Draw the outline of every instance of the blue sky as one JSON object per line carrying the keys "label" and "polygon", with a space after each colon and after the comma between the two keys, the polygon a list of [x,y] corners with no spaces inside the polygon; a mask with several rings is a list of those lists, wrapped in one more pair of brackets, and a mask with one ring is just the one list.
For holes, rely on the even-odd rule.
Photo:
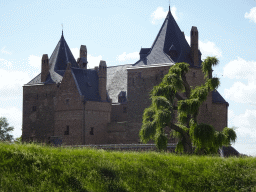
{"label": "blue sky", "polygon": [[[36,0],[30,1],[0,0],[0,115],[8,118],[10,125],[16,127],[12,134],[16,137],[21,136],[22,114],[22,86],[40,73],[40,61],[43,54],[51,55],[61,36],[62,24],[63,22],[64,36],[75,57],[78,58],[78,50],[82,44],[87,46],[88,54],[89,68],[96,66],[101,59],[106,61],[108,66],[134,63],[138,60],[140,48],[150,48],[166,16],[169,4],[168,0],[159,0],[155,1],[143,0],[138,1],[96,0],[92,1],[68,0]],[[233,1],[229,0],[224,1],[218,0],[213,1],[193,0],[182,1],[172,0],[170,4],[173,16],[189,42],[189,34],[192,26],[197,26],[199,33],[199,46],[204,58],[208,56],[217,56],[221,62],[214,70],[213,75],[220,78],[221,84],[218,90],[229,104],[228,127],[235,127],[238,137],[237,141],[233,146],[242,153],[256,156],[256,52],[256,1],[250,0]]]}

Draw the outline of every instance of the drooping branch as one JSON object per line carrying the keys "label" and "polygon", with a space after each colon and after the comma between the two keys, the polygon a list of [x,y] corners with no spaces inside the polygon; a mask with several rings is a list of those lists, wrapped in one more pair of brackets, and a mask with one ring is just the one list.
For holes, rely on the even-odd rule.
{"label": "drooping branch", "polygon": [[182,82],[182,83],[185,88],[187,98],[191,97],[190,96],[191,90],[190,86],[187,81],[186,78],[185,74],[181,76],[183,81]]}

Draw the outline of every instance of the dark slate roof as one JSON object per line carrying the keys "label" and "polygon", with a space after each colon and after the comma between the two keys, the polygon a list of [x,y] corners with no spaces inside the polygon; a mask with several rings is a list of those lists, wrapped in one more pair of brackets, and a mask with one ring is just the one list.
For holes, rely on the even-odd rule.
{"label": "dark slate roof", "polygon": [[150,53],[148,52],[152,49],[150,48],[141,48],[139,55],[140,54],[145,54]]}
{"label": "dark slate roof", "polygon": [[72,68],[71,67],[72,73],[72,74],[76,83],[80,95],[84,96],[86,100],[93,101],[100,101],[100,99],[98,87],[98,75],[96,70],[90,69]]}
{"label": "dark slate roof", "polygon": [[240,156],[240,154],[236,149],[231,146],[223,146],[222,148],[224,156],[224,157],[235,156]]}
{"label": "dark slate roof", "polygon": [[[165,63],[169,63],[184,62],[189,63],[193,67],[193,63],[190,55],[191,49],[188,43],[185,38],[184,34],[181,31],[174,18],[169,9],[169,11],[165,20],[151,48],[151,49],[146,57],[141,57],[139,61],[136,62],[133,66],[147,65]],[[178,54],[175,58],[171,58],[168,54],[169,54],[169,49],[170,49],[172,45],[174,45],[176,49]],[[201,65],[201,60],[200,63]]]}
{"label": "dark slate roof", "polygon": [[41,83],[41,73],[39,74],[29,82],[26,84],[29,85],[37,84]]}
{"label": "dark slate roof", "polygon": [[224,103],[228,105],[229,105],[229,103],[225,101],[225,100],[220,94],[217,90],[213,91],[212,92],[212,102],[215,103]]}
{"label": "dark slate roof", "polygon": [[64,74],[67,67],[67,63],[69,62],[71,63],[71,67],[78,67],[78,65],[74,58],[68,45],[65,40],[62,31],[62,35],[50,58],[49,61],[49,67],[50,75],[47,77],[46,82],[41,82],[41,76],[40,74],[29,82],[29,83],[26,84],[36,84],[41,83],[48,84],[57,83],[61,82],[62,79]]}
{"label": "dark slate roof", "polygon": [[132,66],[132,64],[125,64],[127,65],[112,66],[108,67],[107,70],[107,91],[109,96],[112,100],[113,103],[118,103],[118,94],[122,91],[126,91],[127,94],[127,68]]}

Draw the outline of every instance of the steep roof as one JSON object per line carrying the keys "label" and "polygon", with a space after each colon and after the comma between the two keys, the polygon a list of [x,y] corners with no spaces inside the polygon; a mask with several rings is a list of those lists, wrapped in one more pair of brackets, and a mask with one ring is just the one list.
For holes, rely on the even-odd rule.
{"label": "steep roof", "polygon": [[99,91],[98,86],[98,76],[97,71],[92,69],[88,69],[74,68],[72,66],[71,70],[79,92],[80,94],[80,95],[84,96],[86,100],[95,101],[100,101]]}
{"label": "steep roof", "polygon": [[36,84],[40,83],[49,84],[61,82],[62,79],[64,74],[67,67],[67,63],[70,62],[72,67],[78,67],[78,65],[74,58],[70,49],[64,38],[63,32],[62,30],[62,35],[51,56],[49,60],[49,71],[50,73],[47,78],[45,82],[41,82],[41,76],[40,74],[33,79],[29,82],[26,84]]}
{"label": "steep roof", "polygon": [[[190,56],[191,49],[183,34],[180,29],[172,15],[170,9],[165,20],[154,42],[151,47],[150,51],[148,52],[147,56],[142,58],[133,65],[134,66],[147,65],[165,63],[187,62],[191,65],[193,65],[193,63]],[[175,47],[175,48],[177,52],[177,56],[173,57],[171,57],[170,58],[169,51],[171,47]],[[143,52],[147,50],[147,49],[143,48],[145,49],[140,51]]]}
{"label": "steep roof", "polygon": [[229,103],[225,101],[225,100],[220,94],[217,90],[213,90],[215,91],[212,91],[212,102],[215,103],[226,103],[229,107]]}

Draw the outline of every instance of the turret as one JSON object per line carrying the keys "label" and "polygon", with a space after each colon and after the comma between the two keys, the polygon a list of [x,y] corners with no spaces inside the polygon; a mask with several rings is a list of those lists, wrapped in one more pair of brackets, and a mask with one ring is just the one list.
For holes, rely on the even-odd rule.
{"label": "turret", "polygon": [[106,89],[107,81],[106,76],[107,70],[107,66],[105,61],[101,60],[99,66],[98,72],[99,82],[99,93],[101,100],[102,101],[106,101]]}
{"label": "turret", "polygon": [[48,56],[49,55],[45,54],[42,56],[41,65],[41,82],[45,82],[48,74],[49,74],[49,61]]}
{"label": "turret", "polygon": [[87,49],[85,45],[81,45],[80,50],[80,58],[78,58],[78,61],[77,61],[80,68],[87,69],[87,62],[88,64],[87,57]]}
{"label": "turret", "polygon": [[191,32],[190,36],[191,34],[191,55],[194,65],[195,66],[199,66],[198,51],[198,32],[197,27],[193,26],[192,27]]}

